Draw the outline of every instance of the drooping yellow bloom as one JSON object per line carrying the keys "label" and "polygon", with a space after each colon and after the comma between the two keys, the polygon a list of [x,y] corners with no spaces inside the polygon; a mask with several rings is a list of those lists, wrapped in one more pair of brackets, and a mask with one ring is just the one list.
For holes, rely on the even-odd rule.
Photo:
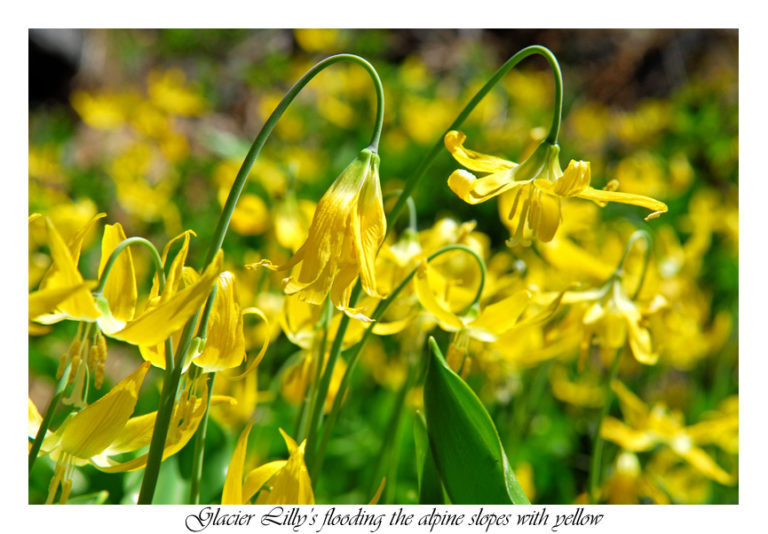
{"label": "drooping yellow bloom", "polygon": [[[215,372],[233,369],[241,365],[246,358],[245,340],[243,330],[243,316],[247,314],[253,314],[257,315],[268,324],[266,316],[257,308],[248,308],[241,310],[235,291],[235,279],[232,273],[225,271],[218,276],[216,284],[217,291],[213,303],[207,327],[205,345],[200,355],[194,359],[193,363],[207,372]],[[264,356],[270,342],[267,336],[259,352],[248,365],[242,376],[254,370]]]}
{"label": "drooping yellow bloom", "polygon": [[499,205],[502,219],[511,230],[512,236],[508,242],[509,246],[529,242],[530,233],[542,243],[552,240],[562,219],[561,202],[563,198],[577,197],[593,201],[601,206],[608,202],[618,202],[636,205],[653,210],[648,219],[667,211],[667,206],[663,203],[645,196],[617,192],[612,190],[598,190],[590,187],[590,162],[572,160],[563,173],[559,161],[559,146],[545,141],[521,164],[479,153],[464,147],[465,135],[457,131],[450,131],[444,137],[445,146],[457,161],[471,171],[485,174],[479,178],[470,172],[460,169],[453,172],[448,179],[448,185],[461,199],[470,204],[478,204],[501,194]]}
{"label": "drooping yellow bloom", "polygon": [[289,460],[276,460],[257,467],[244,476],[244,470],[248,437],[253,424],[252,420],[243,431],[238,440],[229,465],[222,495],[222,504],[248,504],[255,495],[257,504],[314,504],[315,501],[310,478],[304,462],[304,455],[306,440],[299,445],[280,428],[280,432],[289,451]]}
{"label": "drooping yellow bloom", "polygon": [[[352,287],[355,280],[359,275],[364,292],[373,297],[381,298],[375,279],[375,257],[387,231],[379,179],[379,156],[369,149],[365,149],[341,174],[319,201],[311,224],[306,242],[286,264],[276,269],[281,271],[295,268],[294,273],[283,281],[283,289],[288,294],[299,294],[300,298],[312,304],[321,304],[330,292],[331,300],[336,307],[356,319],[367,320],[362,313],[349,307]],[[265,260],[257,264],[275,269],[271,263]]]}

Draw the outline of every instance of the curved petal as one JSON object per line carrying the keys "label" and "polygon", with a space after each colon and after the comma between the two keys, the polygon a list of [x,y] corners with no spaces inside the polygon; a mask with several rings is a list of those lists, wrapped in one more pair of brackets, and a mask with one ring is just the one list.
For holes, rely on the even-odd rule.
{"label": "curved petal", "polygon": [[532,294],[529,290],[523,289],[504,299],[484,307],[476,320],[471,323],[470,327],[473,329],[480,329],[489,332],[495,336],[499,336],[514,326],[528,306],[532,299]]}
{"label": "curved petal", "polygon": [[62,451],[75,457],[86,459],[99,454],[109,446],[123,429],[134,410],[138,395],[138,391],[150,366],[149,362],[143,362],[136,371],[121,381],[107,394],[75,415],[65,426],[61,435],[61,447]]}
{"label": "curved petal", "polygon": [[250,421],[241,434],[238,440],[228,467],[222,495],[222,504],[244,504],[243,493],[243,478],[245,458],[247,450],[247,443],[248,437],[254,422]]}
{"label": "curved petal", "polygon": [[[130,321],[134,316],[138,295],[135,269],[130,248],[123,250],[112,267],[106,282],[103,293],[108,303],[112,315],[116,320],[124,322]],[[114,249],[127,237],[119,222],[113,225],[105,224],[101,246],[101,257],[98,272],[100,278],[105,266]]]}
{"label": "curved petal", "polygon": [[[51,253],[53,264],[40,285],[40,289],[47,289],[77,286],[85,281],[78,270],[77,265],[69,248],[50,220],[46,218],[46,222],[48,233],[48,241]],[[58,309],[68,317],[77,320],[93,321],[99,317],[99,311],[90,292],[75,292],[72,296],[59,304]]]}
{"label": "curved petal", "polygon": [[124,329],[110,336],[137,345],[156,345],[162,342],[183,326],[202,305],[209,295],[214,283],[222,269],[223,253],[221,249],[196,283],[183,289],[155,307],[144,311],[139,317],[128,323]]}
{"label": "curved petal", "polygon": [[200,356],[194,359],[193,363],[207,372],[215,372],[233,368],[239,366],[245,357],[245,341],[243,331],[243,320],[235,289],[235,279],[232,273],[225,271],[218,276],[216,283],[217,290],[212,306],[207,327],[205,346]]}
{"label": "curved petal", "polygon": [[464,201],[470,204],[478,204],[490,199],[503,193],[513,187],[520,184],[515,184],[511,170],[505,170],[496,172],[488,175],[482,178],[477,178],[474,174],[462,169],[453,172],[449,177],[447,182],[450,189]]}
{"label": "curved petal", "polygon": [[464,322],[457,316],[440,304],[433,293],[429,283],[429,275],[430,268],[428,262],[422,260],[416,274],[413,279],[415,292],[422,306],[440,321],[454,330],[460,330],[464,328]]}
{"label": "curved petal", "polygon": [[[233,377],[227,377],[231,380],[239,380],[245,377],[253,371],[254,371],[264,356],[269,345],[269,336],[265,336],[264,342],[261,348],[244,372]],[[261,318],[266,324],[266,330],[269,330],[269,321],[267,317],[260,309],[254,307],[250,307],[242,310],[241,315],[254,314]]]}
{"label": "curved petal", "polygon": [[575,195],[573,195],[583,199],[591,200],[597,203],[606,202],[616,202],[643,207],[654,211],[645,217],[645,221],[658,217],[659,215],[668,211],[668,206],[664,203],[649,197],[635,194],[612,191],[600,190],[589,187],[585,190]]}
{"label": "curved petal", "polygon": [[[246,476],[242,491],[242,495],[245,503],[249,502],[258,491],[274,476],[288,464],[287,460],[276,460],[263,465],[249,472]],[[222,500],[222,504],[226,504]]]}
{"label": "curved petal", "polygon": [[464,147],[463,144],[466,139],[466,134],[453,130],[445,134],[444,143],[447,149],[458,163],[471,170],[476,172],[491,173],[499,171],[512,169],[518,165],[516,163],[492,156],[479,153]]}

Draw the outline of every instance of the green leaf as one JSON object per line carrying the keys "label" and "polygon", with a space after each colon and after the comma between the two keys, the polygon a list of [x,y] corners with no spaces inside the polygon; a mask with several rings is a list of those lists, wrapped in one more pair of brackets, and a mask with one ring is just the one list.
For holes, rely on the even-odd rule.
{"label": "green leaf", "polygon": [[468,385],[448,367],[435,340],[430,337],[429,342],[432,352],[424,387],[424,399],[427,427],[432,453],[444,486],[453,504],[530,504],[515,478],[495,427],[490,416],[479,399]]}
{"label": "green leaf", "polygon": [[445,504],[446,502],[443,489],[430,447],[428,438],[426,422],[422,413],[419,412],[414,415],[414,439],[416,456],[417,474],[419,498],[419,504]]}

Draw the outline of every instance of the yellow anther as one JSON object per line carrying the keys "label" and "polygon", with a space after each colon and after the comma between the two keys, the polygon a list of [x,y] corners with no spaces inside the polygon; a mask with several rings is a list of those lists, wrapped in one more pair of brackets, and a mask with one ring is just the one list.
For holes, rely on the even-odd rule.
{"label": "yellow anther", "polygon": [[60,361],[60,363],[57,371],[56,378],[58,380],[62,377],[68,360],[68,356],[69,356],[67,352],[61,354]]}
{"label": "yellow anther", "polygon": [[104,363],[101,359],[97,364],[95,371],[94,385],[98,390],[102,387],[104,376]]}
{"label": "yellow anther", "polygon": [[77,355],[79,355],[81,348],[82,343],[80,339],[75,339],[70,346],[69,353],[70,357],[74,358]]}
{"label": "yellow anther", "polygon": [[81,361],[81,357],[78,351],[74,356],[72,356],[70,373],[69,374],[68,384],[70,385],[74,383],[76,374],[79,369]]}
{"label": "yellow anther", "polygon": [[89,370],[94,370],[96,365],[99,360],[100,355],[99,354],[100,350],[98,345],[92,344],[88,351],[88,366]]}
{"label": "yellow anther", "polygon": [[61,504],[66,504],[71,491],[72,484],[71,480],[67,479],[62,482],[62,490],[59,502]]}

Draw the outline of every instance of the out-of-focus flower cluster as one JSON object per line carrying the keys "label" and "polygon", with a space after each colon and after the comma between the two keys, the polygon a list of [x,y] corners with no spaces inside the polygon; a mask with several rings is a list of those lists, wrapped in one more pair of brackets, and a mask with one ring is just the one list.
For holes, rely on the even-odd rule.
{"label": "out-of-focus flower cluster", "polygon": [[[308,303],[301,293],[284,295],[282,276],[262,268],[245,269],[266,259],[283,266],[302,249],[324,190],[367,142],[375,105],[370,77],[355,65],[340,65],[319,75],[283,117],[255,166],[232,218],[221,267],[225,274],[196,270],[251,139],[293,82],[321,56],[349,49],[369,54],[385,83],[387,107],[381,145],[381,185],[386,209],[417,163],[494,69],[482,53],[494,43],[465,36],[449,45],[436,38],[391,60],[386,51],[408,48],[394,33],[317,30],[205,33],[201,45],[179,32],[92,32],[109,53],[124,47],[130,57],[116,83],[106,76],[80,80],[65,106],[33,110],[30,115],[30,211],[47,217],[29,224],[29,292],[45,288],[58,262],[52,232],[69,247],[81,283],[97,279],[111,250],[95,221],[101,212],[127,236],[142,236],[166,246],[168,290],[162,291],[148,255],[132,248],[133,296],[125,328],[185,290],[192,295],[200,283],[218,286],[215,320],[243,331],[243,340],[209,338],[191,363],[211,372],[224,353],[236,356],[223,370],[259,362],[258,369],[240,379],[224,372],[215,377],[209,434],[210,492],[204,499],[228,502],[359,502],[371,499],[366,471],[389,422],[387,408],[419,359],[428,332],[448,343],[447,363],[469,383],[489,409],[525,492],[536,502],[573,502],[583,498],[593,420],[604,401],[605,379],[617,350],[622,353],[613,389],[619,401],[601,428],[610,465],[599,492],[604,503],[705,503],[737,501],[738,447],[738,199],[737,74],[735,61],[706,65],[664,97],[646,98],[621,107],[606,105],[577,91],[566,110],[560,141],[567,159],[591,161],[591,188],[642,195],[667,204],[669,213],[646,223],[647,209],[561,194],[549,239],[506,240],[527,223],[524,219],[500,222],[495,209],[509,213],[511,199],[468,207],[445,183],[457,165],[448,156],[438,160],[414,194],[414,219],[405,214],[392,227],[374,262],[376,291],[366,291],[354,312],[367,318],[412,270],[414,277],[375,324],[344,407],[343,431],[331,438],[327,452],[336,467],[312,493],[303,462],[304,446],[293,438],[310,386],[324,368],[342,312],[322,304],[328,289]],[[52,396],[57,366],[72,359],[72,339],[109,335],[109,359],[82,369],[103,374],[109,396],[132,395],[132,404],[97,452],[79,443],[62,450],[70,436],[64,423],[42,449],[55,460],[30,476],[30,499],[44,502],[52,475],[72,486],[72,495],[97,491],[104,475],[91,469],[72,474],[72,465],[88,464],[114,471],[140,468],[148,426],[158,393],[140,383],[157,379],[141,359],[163,368],[165,345],[121,336],[102,319],[83,335],[72,322],[30,325],[30,397],[40,407]],[[546,133],[535,127],[550,122],[553,92],[550,72],[526,64],[510,72],[462,126],[472,144],[508,163],[527,159]],[[190,419],[196,426],[209,383],[189,380],[175,415],[173,478],[188,478]],[[416,502],[415,475],[404,452],[391,471],[400,475],[390,502]],[[481,296],[471,307],[482,275],[472,256],[457,250],[426,261],[438,248],[455,243],[471,248],[488,265]],[[141,481],[129,473],[112,485],[110,502],[129,502]],[[343,352],[330,383],[323,411],[330,411],[346,369]],[[353,318],[342,344],[348,350],[361,340],[367,323]],[[72,428],[96,410],[102,394],[84,391],[87,407],[67,423]],[[647,262],[642,244],[625,249],[638,227],[653,235]],[[409,411],[424,409],[416,387],[404,399]],[[411,430],[399,431],[398,451],[412,446]],[[173,503],[180,498],[168,488],[162,497]],[[31,422],[41,418],[30,404]]]}

